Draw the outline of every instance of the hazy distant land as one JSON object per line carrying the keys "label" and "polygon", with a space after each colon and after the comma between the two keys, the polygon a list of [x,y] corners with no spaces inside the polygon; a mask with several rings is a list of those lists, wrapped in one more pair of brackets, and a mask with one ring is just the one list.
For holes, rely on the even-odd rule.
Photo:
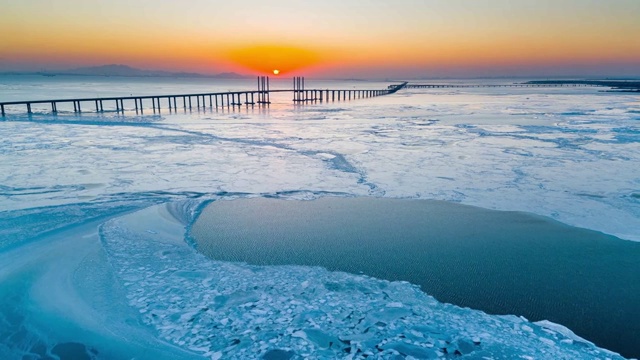
{"label": "hazy distant land", "polygon": [[35,72],[23,71],[25,72],[2,72],[0,75],[36,75],[51,76],[62,75],[67,76],[71,75],[76,76],[104,76],[108,77],[112,76],[117,77],[173,77],[196,78],[242,79],[251,78],[254,76],[240,74],[233,72],[226,72],[215,74],[205,74],[186,72],[174,72],[154,70],[145,70],[132,67],[126,65],[114,64],[104,65],[78,68],[66,70],[39,71]]}

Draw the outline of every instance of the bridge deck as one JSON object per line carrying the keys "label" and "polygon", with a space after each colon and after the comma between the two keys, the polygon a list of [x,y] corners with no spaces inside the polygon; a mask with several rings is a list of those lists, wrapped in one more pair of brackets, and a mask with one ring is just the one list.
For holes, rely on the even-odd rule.
{"label": "bridge deck", "polygon": [[518,87],[522,88],[527,87],[601,87],[605,85],[593,84],[480,84],[476,85],[462,84],[409,84],[405,87],[410,88],[492,88],[496,87],[500,88],[513,87]]}
{"label": "bridge deck", "polygon": [[[104,112],[104,102],[115,102],[115,111],[125,111],[124,101],[133,101],[134,105],[130,110],[141,111],[145,108],[142,100],[151,100],[153,110],[159,110],[164,106],[169,109],[178,109],[178,107],[187,109],[206,107],[208,102],[210,107],[225,107],[260,104],[270,104],[269,93],[292,93],[295,101],[338,101],[386,95],[391,94],[406,86],[406,82],[401,84],[390,86],[386,89],[380,90],[348,89],[304,89],[304,88],[273,90],[264,87],[260,90],[181,94],[110,97],[97,97],[62,99],[33,100],[0,102],[1,115],[6,117],[7,107],[25,106],[28,114],[33,114],[32,105],[45,104],[50,105],[52,113],[58,113],[58,104],[73,104],[74,112],[82,112],[81,103],[90,103],[95,106],[95,112]],[[165,100],[163,105],[160,100]],[[181,104],[177,105],[180,99]]]}

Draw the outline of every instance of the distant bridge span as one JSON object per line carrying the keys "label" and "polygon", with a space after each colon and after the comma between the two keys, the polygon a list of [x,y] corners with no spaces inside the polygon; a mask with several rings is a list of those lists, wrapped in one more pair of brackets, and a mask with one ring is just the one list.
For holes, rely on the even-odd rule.
{"label": "distant bridge span", "polygon": [[550,84],[416,84],[408,83],[405,87],[410,89],[421,88],[513,88],[517,87],[524,88],[549,87],[601,87],[605,85],[593,84],[558,84],[554,83]]}

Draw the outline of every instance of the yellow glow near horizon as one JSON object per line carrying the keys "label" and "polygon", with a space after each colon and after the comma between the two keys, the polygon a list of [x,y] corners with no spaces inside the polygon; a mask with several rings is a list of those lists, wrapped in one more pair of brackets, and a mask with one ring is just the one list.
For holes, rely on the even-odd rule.
{"label": "yellow glow near horizon", "polygon": [[279,75],[280,71],[278,69],[274,69],[276,70],[273,70],[273,74],[275,75]]}
{"label": "yellow glow near horizon", "polygon": [[277,75],[276,70],[272,69],[278,69],[277,72],[285,71],[291,73],[315,65],[320,61],[320,57],[315,52],[310,50],[292,46],[274,45],[254,45],[246,47],[231,49],[227,54],[227,58],[233,63],[238,65],[246,70],[267,74],[270,73]]}
{"label": "yellow glow near horizon", "polygon": [[525,1],[487,0],[397,0],[371,0],[365,4],[357,0],[327,0],[312,5],[297,0],[245,1],[243,5],[205,0],[187,0],[179,2],[166,0],[111,0],[107,3],[78,0],[22,0],[5,2],[0,13],[0,71],[58,69],[109,64],[123,64],[146,69],[208,73],[235,72],[267,75],[278,69],[281,73],[326,76],[382,77],[391,76],[519,75],[556,73],[567,74],[583,69],[595,75],[640,74],[640,0],[547,0]]}

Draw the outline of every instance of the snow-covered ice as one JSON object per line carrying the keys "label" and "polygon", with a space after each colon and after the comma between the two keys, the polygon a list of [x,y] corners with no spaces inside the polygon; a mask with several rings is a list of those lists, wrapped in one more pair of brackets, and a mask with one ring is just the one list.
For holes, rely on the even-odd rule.
{"label": "snow-covered ice", "polygon": [[[144,359],[144,349],[152,347],[172,358],[263,355],[267,358],[286,358],[290,355],[357,357],[358,353],[386,357],[401,354],[417,357],[450,356],[454,352],[507,359],[515,355],[533,358],[619,358],[546,323],[533,324],[513,316],[501,317],[439,303],[408,283],[396,283],[309,267],[256,267],[210,261],[195,252],[183,239],[185,228],[196,212],[191,207],[210,199],[262,196],[308,199],[326,195],[422,198],[452,201],[494,209],[526,211],[631,240],[640,240],[640,106],[638,95],[602,93],[595,89],[515,89],[405,90],[395,95],[354,101],[295,106],[286,98],[275,98],[271,108],[188,112],[120,116],[115,114],[10,115],[0,123],[0,291],[4,294],[0,317],[0,358],[33,352],[34,346],[78,341],[103,351],[111,345],[113,354],[135,354]],[[4,84],[2,88],[20,95],[20,84]]]}

